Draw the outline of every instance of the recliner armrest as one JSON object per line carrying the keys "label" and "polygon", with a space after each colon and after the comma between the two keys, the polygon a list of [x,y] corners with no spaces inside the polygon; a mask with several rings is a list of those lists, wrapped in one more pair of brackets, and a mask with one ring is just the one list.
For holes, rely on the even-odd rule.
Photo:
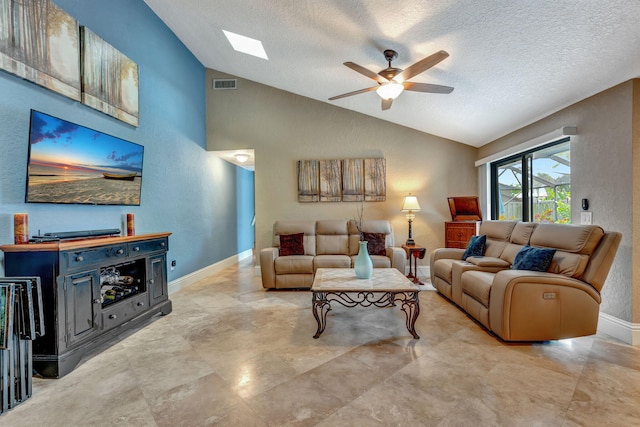
{"label": "recliner armrest", "polygon": [[456,248],[439,248],[433,250],[430,255],[430,264],[429,262],[430,270],[430,274],[431,282],[435,284],[435,271],[434,264],[436,260],[443,259],[450,259],[461,260],[464,254],[465,250]]}
{"label": "recliner armrest", "polygon": [[466,262],[470,263],[479,267],[500,268],[504,269],[508,269],[512,266],[509,262],[500,258],[480,256],[474,256],[470,257],[467,257]]}
{"label": "recliner armrest", "polygon": [[401,273],[405,274],[406,264],[406,259],[407,255],[404,249],[397,247],[386,247],[386,255],[390,258],[391,262],[391,267],[398,269]]}
{"label": "recliner armrest", "polygon": [[431,252],[430,259],[431,266],[436,260],[441,259],[449,259],[462,260],[465,250],[456,248],[439,248],[435,249]]}
{"label": "recliner armrest", "polygon": [[496,273],[490,290],[489,323],[493,332],[505,340],[537,340],[558,339],[595,333],[598,315],[598,308],[601,301],[600,294],[589,283],[560,274],[522,270],[504,270]]}
{"label": "recliner armrest", "polygon": [[571,287],[579,289],[591,296],[597,303],[601,303],[601,297],[598,291],[592,286],[584,281],[566,276],[561,274],[524,270],[519,270],[507,269],[496,273],[491,289],[492,304],[494,296],[502,298],[505,294],[515,292],[514,286],[519,285],[533,284],[538,285],[551,285]]}
{"label": "recliner armrest", "polygon": [[461,305],[463,293],[462,284],[462,279],[463,275],[470,271],[477,271],[491,273],[496,273],[506,269],[510,269],[510,265],[508,262],[498,258],[490,257],[467,257],[466,261],[453,261],[451,268],[451,298],[456,304]]}
{"label": "recliner armrest", "polygon": [[261,273],[263,288],[276,288],[275,273],[275,260],[279,255],[279,249],[272,247],[270,248],[263,248],[260,252],[260,263]]}

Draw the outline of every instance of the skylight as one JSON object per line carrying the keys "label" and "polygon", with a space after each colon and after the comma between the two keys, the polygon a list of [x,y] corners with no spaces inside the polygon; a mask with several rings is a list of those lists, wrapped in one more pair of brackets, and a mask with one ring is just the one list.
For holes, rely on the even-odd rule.
{"label": "skylight", "polygon": [[225,35],[234,49],[234,50],[268,60],[268,58],[261,41],[237,34],[226,30],[222,30]]}

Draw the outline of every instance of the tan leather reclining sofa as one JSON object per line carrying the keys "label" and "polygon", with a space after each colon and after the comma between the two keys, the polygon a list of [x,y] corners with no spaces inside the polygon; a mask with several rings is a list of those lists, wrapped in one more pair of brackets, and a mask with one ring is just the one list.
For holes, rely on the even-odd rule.
{"label": "tan leather reclining sofa", "polygon": [[[507,221],[486,221],[481,224],[479,235],[486,235],[486,251],[484,257],[470,257],[462,261],[464,249],[437,249],[430,255],[430,271],[432,283],[435,288],[487,328],[506,341],[543,341],[590,335],[596,333],[601,299],[600,292],[604,284],[621,239],[621,234],[617,232],[605,232],[601,227],[592,225],[542,224]],[[542,272],[510,269],[516,255],[524,245],[541,248],[556,248],[551,265],[547,272]]]}
{"label": "tan leather reclining sofa", "polygon": [[[311,288],[315,272],[319,268],[353,268],[359,249],[360,234],[354,220],[299,220],[277,221],[273,227],[273,248],[263,248],[260,253],[260,264],[263,288]],[[396,268],[405,274],[406,254],[402,248],[394,247],[394,236],[391,222],[383,220],[363,221],[362,231],[370,233],[385,233],[385,255],[370,255],[375,268]],[[303,233],[304,255],[295,255],[279,256],[280,235]]]}

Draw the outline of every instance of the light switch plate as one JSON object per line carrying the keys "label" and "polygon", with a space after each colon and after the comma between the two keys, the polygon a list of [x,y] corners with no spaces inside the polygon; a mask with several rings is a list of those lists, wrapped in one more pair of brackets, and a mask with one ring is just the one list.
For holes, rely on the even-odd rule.
{"label": "light switch plate", "polygon": [[592,223],[592,212],[581,212],[581,214],[580,223],[583,225],[591,225]]}

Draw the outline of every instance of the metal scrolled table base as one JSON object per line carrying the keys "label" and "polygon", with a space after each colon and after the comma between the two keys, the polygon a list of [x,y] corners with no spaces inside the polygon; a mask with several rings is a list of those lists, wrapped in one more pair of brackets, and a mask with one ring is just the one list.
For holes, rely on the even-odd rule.
{"label": "metal scrolled table base", "polygon": [[370,291],[350,292],[335,292],[337,291],[318,292],[312,291],[313,295],[312,302],[312,307],[314,316],[317,322],[317,331],[313,338],[317,339],[325,331],[327,314],[331,309],[330,302],[334,301],[346,307],[354,307],[359,305],[365,307],[373,306],[380,307],[387,307],[396,306],[396,302],[400,302],[402,311],[405,313],[407,329],[416,340],[420,338],[415,330],[415,323],[420,312],[419,306],[418,291],[386,292],[374,292]]}

